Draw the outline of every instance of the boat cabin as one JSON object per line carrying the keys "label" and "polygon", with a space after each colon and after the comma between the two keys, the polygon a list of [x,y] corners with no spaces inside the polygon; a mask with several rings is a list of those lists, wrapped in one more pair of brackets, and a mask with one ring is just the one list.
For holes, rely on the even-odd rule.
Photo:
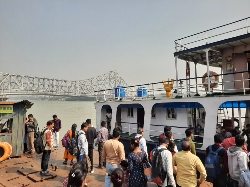
{"label": "boat cabin", "polygon": [[[4,101],[0,102],[0,142],[8,142],[12,147],[12,153],[11,157],[18,157],[22,155],[23,154],[24,146],[25,125],[26,115],[26,111],[34,104],[26,100],[23,101],[19,102],[14,102]],[[4,155],[3,154],[3,149],[2,151],[0,147],[0,156]]]}

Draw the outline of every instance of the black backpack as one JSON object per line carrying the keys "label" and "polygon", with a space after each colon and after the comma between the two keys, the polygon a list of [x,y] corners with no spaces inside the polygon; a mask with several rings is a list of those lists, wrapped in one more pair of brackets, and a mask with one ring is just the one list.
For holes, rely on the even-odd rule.
{"label": "black backpack", "polygon": [[162,151],[167,150],[166,148],[163,148],[159,150],[157,149],[156,148],[153,154],[152,165],[152,181],[155,183],[160,185],[163,184],[164,181],[166,177],[167,172],[165,171],[164,171],[162,159],[161,154]]}
{"label": "black backpack", "polygon": [[69,142],[68,147],[69,153],[73,156],[78,156],[80,153],[78,146],[78,136],[80,135],[76,135],[76,136],[72,138]]}
{"label": "black backpack", "polygon": [[47,128],[45,129],[41,131],[40,132],[38,128],[38,131],[34,134],[36,134],[36,139],[34,141],[34,147],[37,154],[39,154],[43,153],[43,152],[45,148],[46,142],[44,145],[44,134],[47,129]]}

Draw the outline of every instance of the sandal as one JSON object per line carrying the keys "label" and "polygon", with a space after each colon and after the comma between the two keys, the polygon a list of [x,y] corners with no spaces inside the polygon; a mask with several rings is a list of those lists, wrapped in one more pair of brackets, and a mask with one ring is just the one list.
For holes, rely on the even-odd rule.
{"label": "sandal", "polygon": [[64,161],[63,164],[67,165],[67,161]]}
{"label": "sandal", "polygon": [[71,162],[70,165],[73,165],[75,163]]}

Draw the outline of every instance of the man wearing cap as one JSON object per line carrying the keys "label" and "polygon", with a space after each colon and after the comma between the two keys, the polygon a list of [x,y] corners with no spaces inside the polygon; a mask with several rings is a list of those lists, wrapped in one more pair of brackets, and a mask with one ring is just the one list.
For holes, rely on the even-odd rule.
{"label": "man wearing cap", "polygon": [[59,142],[59,132],[61,128],[61,121],[62,120],[58,119],[57,115],[53,115],[52,117],[53,117],[54,126],[53,135],[53,141],[54,139],[53,145],[55,150],[58,150]]}
{"label": "man wearing cap", "polygon": [[86,137],[88,142],[88,154],[91,164],[90,169],[90,173],[94,173],[93,164],[93,155],[94,143],[94,139],[98,138],[97,137],[96,129],[91,125],[91,119],[87,119],[86,122],[88,125],[88,129],[86,133]]}

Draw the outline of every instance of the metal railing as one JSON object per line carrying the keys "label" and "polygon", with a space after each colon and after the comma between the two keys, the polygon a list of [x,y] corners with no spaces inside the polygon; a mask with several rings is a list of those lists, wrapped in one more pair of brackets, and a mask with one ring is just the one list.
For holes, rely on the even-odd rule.
{"label": "metal railing", "polygon": [[[120,93],[115,93],[114,89],[111,89],[96,91],[95,94],[97,101],[107,101],[134,100],[153,99],[157,99],[166,98],[166,92],[164,89],[163,81],[160,82],[150,83],[139,85],[124,87],[126,96],[122,98],[120,97]],[[219,74],[215,75],[218,76],[219,80],[215,81],[212,79],[213,75],[210,75],[210,84],[215,84],[218,86],[211,89],[212,94],[218,94],[222,95],[225,94],[242,93],[244,96],[249,89],[250,81],[248,77],[249,71],[240,71],[242,72],[227,73]],[[208,92],[206,88],[208,84],[201,82],[208,77],[206,76],[197,77],[178,79],[179,84],[178,88],[179,92],[178,94],[176,85],[173,85],[173,91],[172,89],[173,98],[177,96],[186,97],[201,96],[205,96]],[[138,97],[138,89],[142,86],[147,86],[147,96],[143,97]],[[234,79],[234,75],[238,75],[238,79]],[[173,81],[176,83],[176,80]]]}
{"label": "metal railing", "polygon": [[198,45],[202,45],[214,42],[219,40],[214,39],[217,37],[220,37],[220,40],[235,36],[235,32],[238,35],[249,33],[250,29],[249,30],[250,24],[250,17],[247,17],[233,22],[209,29],[204,31],[181,38],[174,41],[175,43],[176,52],[183,50],[189,49]]}

